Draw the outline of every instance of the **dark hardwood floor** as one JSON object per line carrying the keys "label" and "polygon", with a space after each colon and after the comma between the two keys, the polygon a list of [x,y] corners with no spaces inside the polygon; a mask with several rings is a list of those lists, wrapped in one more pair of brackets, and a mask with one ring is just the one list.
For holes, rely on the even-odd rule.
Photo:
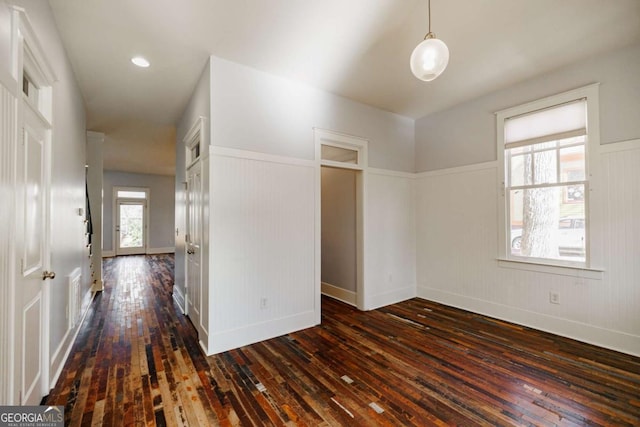
{"label": "dark hardwood floor", "polygon": [[359,425],[365,426],[428,425],[603,425],[640,425],[640,359],[423,300],[415,299],[374,311],[360,312],[334,300],[323,298],[322,325],[211,357],[204,357],[188,319],[179,313],[172,299],[173,257],[167,255],[112,258],[105,261],[105,291],[96,297],[61,376],[45,403],[65,406],[66,425],[169,425],[213,426],[220,425],[285,425],[318,426]]}

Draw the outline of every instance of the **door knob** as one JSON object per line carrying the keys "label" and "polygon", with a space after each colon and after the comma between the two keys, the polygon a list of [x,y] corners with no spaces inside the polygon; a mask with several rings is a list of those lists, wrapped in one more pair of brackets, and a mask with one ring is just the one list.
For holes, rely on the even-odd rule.
{"label": "door knob", "polygon": [[44,280],[49,279],[54,279],[55,277],[55,272],[49,271],[43,271],[42,275],[42,279]]}
{"label": "door knob", "polygon": [[187,254],[194,254],[195,252],[196,251],[192,249],[188,249],[187,252]]}

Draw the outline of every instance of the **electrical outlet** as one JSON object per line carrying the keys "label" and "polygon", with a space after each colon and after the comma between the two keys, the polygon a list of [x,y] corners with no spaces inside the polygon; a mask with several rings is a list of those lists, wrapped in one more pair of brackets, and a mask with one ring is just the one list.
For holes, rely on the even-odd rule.
{"label": "electrical outlet", "polygon": [[550,292],[549,295],[549,299],[550,303],[555,304],[560,304],[559,295],[558,293],[554,292]]}

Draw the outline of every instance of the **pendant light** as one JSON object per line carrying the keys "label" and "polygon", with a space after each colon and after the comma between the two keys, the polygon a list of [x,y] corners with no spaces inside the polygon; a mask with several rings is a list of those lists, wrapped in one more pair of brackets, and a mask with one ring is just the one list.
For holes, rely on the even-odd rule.
{"label": "pendant light", "polygon": [[431,32],[431,15],[430,0],[428,1],[428,16],[429,30],[422,42],[417,45],[412,54],[410,60],[410,65],[412,73],[419,79],[425,81],[431,81],[438,77],[445,69],[448,63],[449,57],[449,52],[448,48],[444,42],[436,38],[435,34]]}

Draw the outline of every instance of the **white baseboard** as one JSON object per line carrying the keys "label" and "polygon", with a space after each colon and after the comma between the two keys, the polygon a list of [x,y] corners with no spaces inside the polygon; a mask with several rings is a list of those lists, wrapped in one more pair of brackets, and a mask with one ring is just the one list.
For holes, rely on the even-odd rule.
{"label": "white baseboard", "polygon": [[633,335],[617,331],[606,329],[583,323],[529,311],[488,301],[442,291],[426,287],[418,287],[417,296],[421,298],[514,323],[606,348],[640,357],[640,336]]}
{"label": "white baseboard", "polygon": [[209,356],[265,340],[273,338],[304,329],[317,325],[316,321],[317,317],[315,311],[309,311],[300,314],[267,321],[262,323],[248,325],[243,327],[214,334],[209,336],[209,348],[205,349],[205,353]]}
{"label": "white baseboard", "polygon": [[376,295],[366,296],[365,306],[365,310],[373,310],[385,306],[408,300],[417,296],[416,291],[416,285],[396,289]]}
{"label": "white baseboard", "polygon": [[182,314],[185,314],[185,299],[183,294],[179,287],[175,286],[175,283],[173,287],[173,291],[172,295],[174,300],[178,306]]}
{"label": "white baseboard", "polygon": [[102,257],[105,258],[115,257],[116,255],[114,250],[109,250],[111,251],[103,251],[102,253]]}
{"label": "white baseboard", "polygon": [[321,293],[350,305],[355,306],[357,305],[356,293],[327,283],[325,282],[321,282]]}
{"label": "white baseboard", "polygon": [[146,250],[146,254],[150,255],[155,254],[160,254],[175,253],[175,247],[162,247],[160,248],[150,248]]}

